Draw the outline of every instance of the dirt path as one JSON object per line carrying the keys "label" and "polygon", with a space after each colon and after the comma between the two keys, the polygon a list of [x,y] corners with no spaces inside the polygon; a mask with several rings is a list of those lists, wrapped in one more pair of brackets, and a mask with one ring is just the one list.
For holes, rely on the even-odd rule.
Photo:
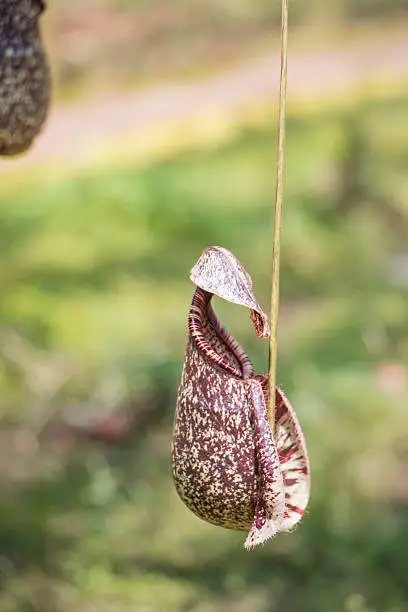
{"label": "dirt path", "polygon": [[[278,89],[279,55],[270,55],[211,78],[188,84],[172,84],[145,91],[134,91],[99,100],[90,100],[65,107],[61,106],[54,109],[43,134],[30,152],[20,159],[0,161],[0,171],[15,170],[54,162],[75,165],[86,164],[90,156],[107,147],[111,141],[117,143],[119,138],[133,133],[136,140],[141,129],[155,128],[198,116],[207,112],[223,111],[272,98],[276,99]],[[367,82],[384,88],[384,79],[396,82],[406,81],[408,77],[408,36],[406,40],[398,40],[391,43],[378,43],[358,49],[344,49],[323,53],[294,53],[290,56],[288,97],[294,100],[297,96],[330,95],[337,96],[351,88]]]}

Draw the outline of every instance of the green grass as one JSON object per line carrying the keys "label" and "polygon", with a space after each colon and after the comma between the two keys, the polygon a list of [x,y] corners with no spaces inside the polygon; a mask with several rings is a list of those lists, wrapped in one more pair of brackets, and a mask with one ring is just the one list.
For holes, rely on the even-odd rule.
{"label": "green grass", "polygon": [[[187,274],[205,246],[217,243],[235,252],[253,278],[255,293],[262,304],[268,305],[276,135],[265,130],[248,130],[214,151],[189,152],[145,170],[113,168],[60,179],[39,176],[35,183],[6,190],[0,200],[2,357],[0,367],[3,421],[35,428],[47,414],[78,400],[112,405],[125,400],[136,410],[148,406],[153,418],[119,447],[82,442],[69,459],[56,459],[48,449],[3,451],[1,467],[7,476],[0,509],[0,544],[4,567],[0,610],[60,611],[233,612],[404,612],[408,595],[406,575],[408,526],[405,483],[408,426],[406,389],[383,389],[378,376],[381,365],[408,363],[407,301],[408,289],[391,283],[389,257],[406,249],[408,212],[407,143],[408,108],[406,97],[382,101],[367,100],[346,111],[321,111],[318,116],[290,117],[288,127],[282,263],[282,294],[278,378],[291,399],[304,427],[312,463],[313,488],[309,513],[295,534],[281,537],[250,554],[242,550],[243,534],[220,530],[198,521],[185,510],[172,489],[168,460],[171,424],[186,335],[186,317],[193,289]],[[267,344],[255,339],[246,312],[217,300],[216,308],[224,324],[246,346],[259,370],[266,370]],[[69,375],[60,384],[61,358]]]}

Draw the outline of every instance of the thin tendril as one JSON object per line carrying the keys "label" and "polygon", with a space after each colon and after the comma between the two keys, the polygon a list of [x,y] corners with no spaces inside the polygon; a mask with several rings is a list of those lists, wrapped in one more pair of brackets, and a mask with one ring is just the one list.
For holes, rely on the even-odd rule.
{"label": "thin tendril", "polygon": [[270,313],[271,319],[271,330],[269,346],[269,370],[268,374],[269,386],[269,392],[267,414],[272,433],[274,432],[275,422],[275,393],[277,358],[277,336],[279,305],[279,282],[281,235],[282,217],[283,183],[284,152],[285,140],[286,102],[287,78],[287,51],[288,29],[288,0],[282,0],[282,22],[281,45],[281,62],[280,85],[278,141],[277,177],[276,182],[276,195],[274,215],[274,226],[273,245],[271,291]]}

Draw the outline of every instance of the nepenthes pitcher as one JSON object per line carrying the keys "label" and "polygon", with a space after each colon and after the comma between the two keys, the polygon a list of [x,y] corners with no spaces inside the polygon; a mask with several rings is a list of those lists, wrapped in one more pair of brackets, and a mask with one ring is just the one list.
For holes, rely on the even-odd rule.
{"label": "nepenthes pitcher", "polygon": [[178,493],[185,505],[198,516],[208,522],[225,528],[249,531],[245,544],[248,550],[278,533],[291,530],[303,516],[308,502],[310,489],[310,469],[304,437],[292,406],[280,388],[276,386],[276,410],[275,427],[272,435],[266,414],[268,383],[266,374],[255,375],[251,361],[244,351],[218,320],[211,303],[214,295],[248,308],[258,337],[266,339],[269,335],[268,319],[253,295],[251,278],[232,253],[220,246],[206,249],[192,270],[190,277],[196,287],[188,319],[188,339],[181,382],[178,392],[172,444],[172,465],[174,482]]}

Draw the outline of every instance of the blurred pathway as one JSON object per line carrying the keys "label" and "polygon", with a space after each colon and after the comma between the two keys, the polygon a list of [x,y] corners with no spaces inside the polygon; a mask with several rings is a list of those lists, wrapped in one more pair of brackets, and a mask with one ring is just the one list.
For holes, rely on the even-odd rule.
{"label": "blurred pathway", "polygon": [[[201,81],[184,84],[162,85],[155,89],[123,93],[107,98],[79,102],[74,105],[54,108],[44,132],[30,152],[20,159],[0,160],[0,171],[15,170],[39,164],[53,163],[75,165],[86,164],[95,151],[106,149],[112,141],[116,146],[121,135],[137,139],[141,130],[155,129],[199,116],[207,112],[223,111],[270,99],[277,100],[280,58],[276,53]],[[383,88],[388,81],[397,82],[408,79],[408,39],[328,52],[305,53],[293,52],[289,59],[289,100],[300,96],[337,96],[353,87],[367,82]]]}

